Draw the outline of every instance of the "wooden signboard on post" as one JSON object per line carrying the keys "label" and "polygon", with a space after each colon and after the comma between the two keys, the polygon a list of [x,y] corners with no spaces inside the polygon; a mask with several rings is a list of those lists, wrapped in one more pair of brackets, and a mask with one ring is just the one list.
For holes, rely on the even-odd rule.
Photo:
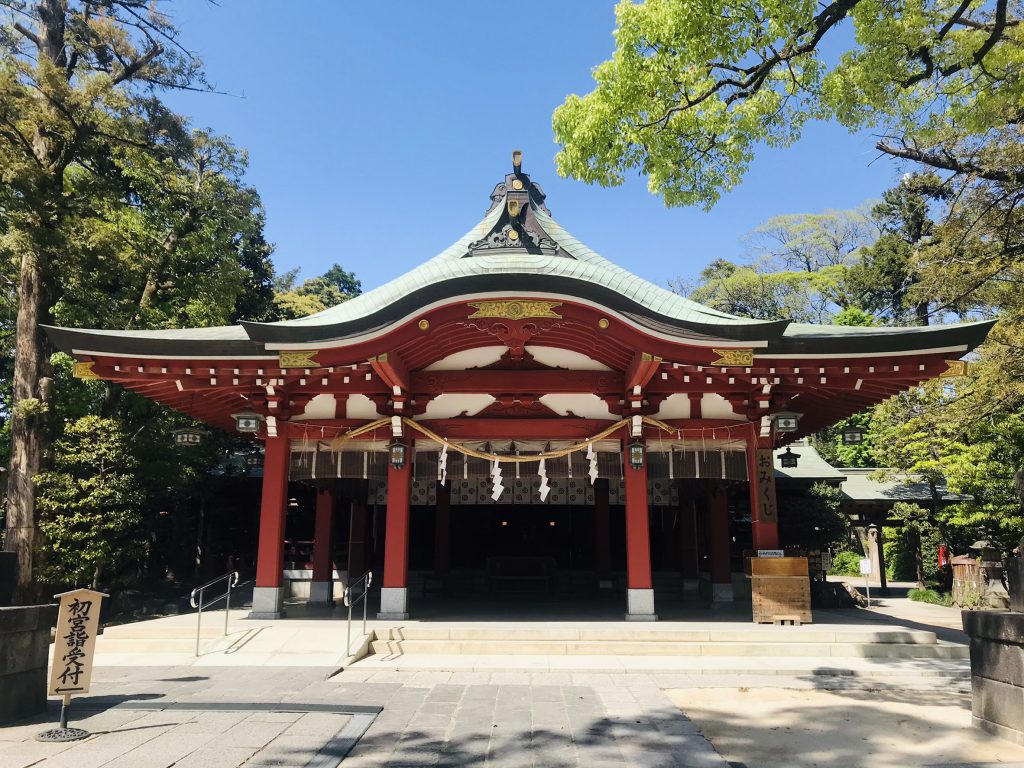
{"label": "wooden signboard on post", "polygon": [[96,638],[98,633],[101,604],[106,594],[94,590],[82,588],[55,595],[60,601],[55,636],[53,658],[50,673],[48,695],[62,697],[61,721],[59,728],[42,732],[35,737],[42,741],[69,741],[84,738],[89,735],[86,730],[67,727],[68,711],[72,695],[87,693],[90,687]]}

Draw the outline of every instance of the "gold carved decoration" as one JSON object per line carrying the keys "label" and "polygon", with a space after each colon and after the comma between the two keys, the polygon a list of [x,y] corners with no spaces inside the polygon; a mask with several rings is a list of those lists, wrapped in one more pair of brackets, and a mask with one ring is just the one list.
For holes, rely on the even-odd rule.
{"label": "gold carved decoration", "polygon": [[519,238],[519,233],[514,229],[510,229],[507,234],[507,238],[511,241],[517,241]]}
{"label": "gold carved decoration", "polygon": [[940,378],[950,378],[967,375],[968,370],[968,365],[967,361],[959,360],[946,360],[945,362],[947,366],[946,370],[940,374]]}
{"label": "gold carved decoration", "polygon": [[717,366],[751,366],[753,363],[753,349],[713,349],[712,351],[720,357],[716,360],[714,360],[709,364]]}
{"label": "gold carved decoration", "polygon": [[421,319],[418,323],[418,327],[420,330],[425,331],[429,329],[430,325],[429,321],[425,319]]}
{"label": "gold carved decoration", "polygon": [[319,363],[316,361],[315,356],[318,352],[316,349],[309,351],[279,351],[279,366],[281,369],[298,368],[312,368],[319,367]]}
{"label": "gold carved decoration", "polygon": [[513,189],[518,190],[523,190],[523,182],[519,179],[514,179],[512,182]]}
{"label": "gold carved decoration", "polygon": [[95,363],[90,361],[91,362],[74,362],[73,377],[84,380],[99,380],[101,377],[92,370]]}
{"label": "gold carved decoration", "polygon": [[608,328],[610,324],[609,320],[606,318],[600,318],[598,322],[598,327],[603,330]]}
{"label": "gold carved decoration", "polygon": [[506,300],[504,301],[490,301],[468,302],[468,305],[476,310],[468,318],[499,318],[515,320],[527,318],[552,318],[559,319],[563,317],[553,310],[561,305],[561,302],[557,302],[530,300]]}

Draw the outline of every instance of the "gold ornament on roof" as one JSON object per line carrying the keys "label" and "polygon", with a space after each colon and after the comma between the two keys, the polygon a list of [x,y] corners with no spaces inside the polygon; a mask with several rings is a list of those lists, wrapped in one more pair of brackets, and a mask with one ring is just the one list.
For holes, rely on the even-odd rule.
{"label": "gold ornament on roof", "polygon": [[318,352],[316,349],[309,351],[283,351],[279,352],[279,366],[281,369],[298,368],[312,368],[319,367],[319,363],[316,361],[315,356]]}
{"label": "gold ornament on roof", "polygon": [[429,329],[430,325],[429,321],[425,319],[421,319],[418,323],[419,330],[425,331]]}
{"label": "gold ornament on roof", "polygon": [[514,179],[512,182],[512,186],[514,190],[523,190],[523,182],[519,179]]}
{"label": "gold ornament on roof", "polygon": [[720,357],[709,364],[717,366],[751,366],[753,363],[753,349],[713,349],[712,351]]}
{"label": "gold ornament on roof", "polygon": [[468,305],[476,310],[468,318],[499,318],[516,320],[526,318],[550,318],[561,319],[562,315],[552,311],[561,305],[561,302],[555,302],[532,300],[527,301],[517,300],[508,300],[504,301],[491,301],[467,302]]}
{"label": "gold ornament on roof", "polygon": [[101,377],[93,371],[94,362],[91,361],[87,362],[74,362],[73,374],[75,378],[85,380],[99,380]]}
{"label": "gold ornament on roof", "polygon": [[968,370],[968,365],[967,361],[959,360],[946,360],[945,362],[947,366],[946,370],[940,374],[940,378],[950,378],[967,375]]}

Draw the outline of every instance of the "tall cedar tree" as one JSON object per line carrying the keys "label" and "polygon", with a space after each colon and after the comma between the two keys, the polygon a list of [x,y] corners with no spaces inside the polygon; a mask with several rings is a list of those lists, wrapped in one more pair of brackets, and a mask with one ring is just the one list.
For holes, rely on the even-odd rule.
{"label": "tall cedar tree", "polygon": [[33,6],[23,0],[0,0],[0,9],[6,17],[0,31],[0,162],[4,184],[15,192],[4,199],[13,206],[5,211],[5,239],[17,256],[19,300],[17,309],[6,548],[18,552],[17,599],[30,599],[37,537],[35,480],[52,433],[50,350],[40,325],[50,321],[52,308],[61,296],[61,261],[68,228],[73,227],[80,199],[74,189],[100,173],[106,158],[118,147],[157,148],[144,130],[145,119],[137,119],[152,101],[153,92],[163,89],[205,87],[197,60],[179,44],[177,31],[158,3],[150,0],[41,0]]}

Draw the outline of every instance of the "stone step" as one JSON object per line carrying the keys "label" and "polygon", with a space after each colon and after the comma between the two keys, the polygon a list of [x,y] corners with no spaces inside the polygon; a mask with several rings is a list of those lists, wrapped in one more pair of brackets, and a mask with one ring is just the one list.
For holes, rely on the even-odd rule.
{"label": "stone step", "polygon": [[533,627],[525,628],[428,625],[408,625],[375,629],[375,638],[379,640],[413,640],[432,641],[449,640],[457,642],[484,641],[614,642],[689,643],[741,643],[778,642],[790,645],[850,643],[908,645],[936,645],[936,633],[916,630],[859,628],[838,629],[809,626],[752,626],[740,629],[667,629],[626,627],[611,629],[589,629],[585,626],[573,627]]}
{"label": "stone step", "polygon": [[366,672],[456,671],[537,673],[562,672],[578,674],[640,672],[655,674],[682,674],[691,676],[765,678],[772,676],[827,678],[855,678],[873,680],[948,680],[970,682],[970,663],[963,660],[856,657],[846,658],[809,656],[803,657],[648,656],[588,655],[501,655],[489,654],[467,655],[415,654],[398,656],[370,655],[352,665],[351,669]]}
{"label": "stone step", "polygon": [[389,656],[412,654],[439,655],[507,655],[511,656],[534,655],[554,656],[575,655],[743,657],[866,657],[899,659],[968,659],[967,646],[949,644],[841,643],[731,642],[691,642],[618,640],[596,641],[570,641],[523,639],[485,640],[438,640],[398,639],[371,641],[371,652],[376,655]]}

